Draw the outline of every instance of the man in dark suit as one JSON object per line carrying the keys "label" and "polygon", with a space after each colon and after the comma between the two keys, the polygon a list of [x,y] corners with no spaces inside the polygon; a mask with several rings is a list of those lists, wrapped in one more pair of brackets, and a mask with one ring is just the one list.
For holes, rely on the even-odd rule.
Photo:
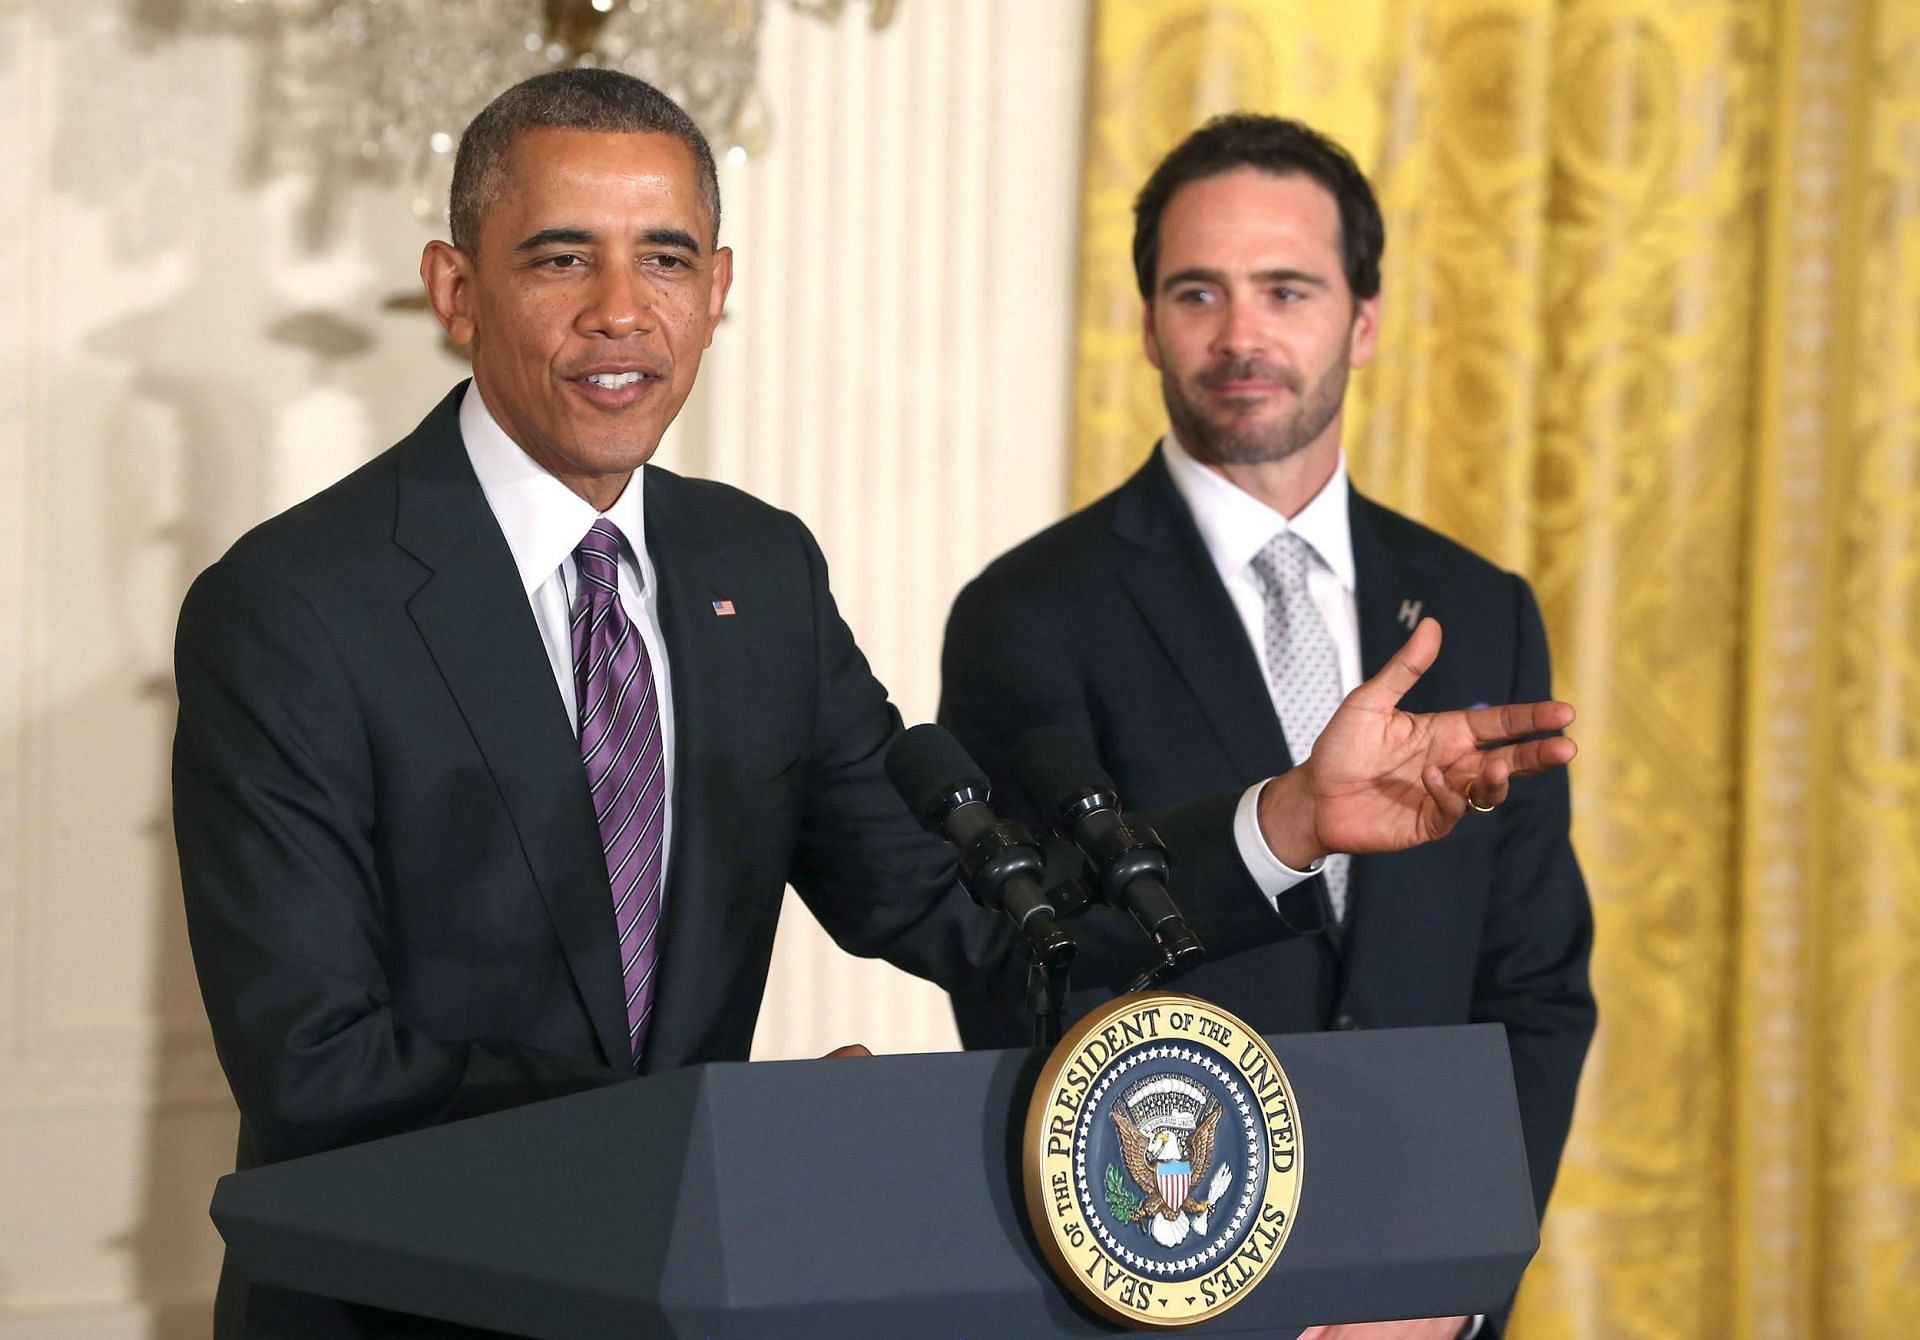
{"label": "man in dark suit", "polygon": [[[402,442],[344,480],[244,537],[188,593],[178,633],[175,816],[192,947],[218,1050],[240,1109],[243,1168],[704,1061],[747,1057],[784,889],[790,882],[841,945],[953,986],[1018,994],[1023,969],[1011,926],[966,901],[945,848],[920,832],[884,778],[880,759],[899,722],[833,606],[820,553],[799,521],[731,489],[645,464],[691,387],[731,278],[710,151],[684,112],[646,84],[605,70],[543,75],[500,96],[467,130],[456,162],[449,243],[428,245],[422,278],[446,331],[472,350],[474,372]],[[1474,797],[1504,796],[1510,771],[1564,763],[1571,745],[1524,743],[1482,753],[1475,742],[1571,718],[1565,706],[1427,718],[1390,711],[1431,655],[1429,632],[1372,689],[1385,716],[1418,737],[1415,758],[1447,770],[1382,826],[1349,788],[1404,798],[1408,765],[1361,720],[1341,766],[1281,788],[1260,829],[1275,850],[1308,860],[1317,827],[1339,822],[1384,828],[1389,845],[1443,835]],[[1315,901],[1261,890],[1229,834],[1233,797],[1178,807],[1160,819],[1211,878],[1193,919],[1218,942],[1263,943],[1314,927]],[[426,1324],[260,1286],[225,1272],[218,1333],[271,1336],[423,1334]],[[1096,980],[1118,980],[1136,964],[1138,944],[1099,932],[1081,937],[1082,964]]]}
{"label": "man in dark suit", "polygon": [[[1372,358],[1378,325],[1382,221],[1369,185],[1342,149],[1305,127],[1275,118],[1236,115],[1211,122],[1168,155],[1139,195],[1135,248],[1147,356],[1161,373],[1171,430],[1144,466],[1117,490],[1000,558],[960,594],[947,631],[941,719],[1004,789],[1016,742],[1043,723],[1073,730],[1102,758],[1130,806],[1165,806],[1279,774],[1324,748],[1329,705],[1386,662],[1422,615],[1446,627],[1446,652],[1405,701],[1427,711],[1549,695],[1549,664],[1542,622],[1526,582],[1349,488],[1339,439],[1347,373]],[[1269,1032],[1500,1021],[1508,1030],[1537,1205],[1544,1213],[1596,1014],[1586,975],[1592,925],[1586,892],[1571,848],[1565,773],[1521,780],[1497,812],[1471,816],[1449,842],[1396,853],[1333,858],[1315,875],[1336,911],[1325,934],[1255,947],[1216,941],[1213,958],[1178,983]],[[1012,1045],[1017,1022],[1002,1003],[966,989],[954,995],[962,1036],[969,1046]],[[1003,809],[1044,828],[1036,797],[1002,789]],[[1458,1318],[1379,1333],[1451,1336]],[[1204,876],[1176,867],[1176,892],[1203,890]],[[1109,993],[1088,989],[1073,1004],[1081,1014]]]}

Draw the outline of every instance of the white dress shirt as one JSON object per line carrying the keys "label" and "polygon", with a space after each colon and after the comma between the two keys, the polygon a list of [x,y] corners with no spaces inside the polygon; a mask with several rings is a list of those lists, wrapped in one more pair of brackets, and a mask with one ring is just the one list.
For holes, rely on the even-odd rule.
{"label": "white dress shirt", "polygon": [[[1361,681],[1357,604],[1348,501],[1349,486],[1344,455],[1339,456],[1332,478],[1295,518],[1290,520],[1194,459],[1169,431],[1160,444],[1173,482],[1187,505],[1264,672],[1278,721],[1278,698],[1266,652],[1264,588],[1252,570],[1252,559],[1278,534],[1291,529],[1306,541],[1314,557],[1308,568],[1308,596],[1327,625],[1335,647],[1342,696],[1352,691]],[[1264,891],[1272,898],[1320,869],[1320,862],[1305,871],[1293,870],[1272,854],[1258,828],[1258,798],[1265,782],[1249,787],[1236,810],[1235,836],[1243,860]]]}
{"label": "white dress shirt", "polygon": [[1330,479],[1294,518],[1287,518],[1192,457],[1170,432],[1161,444],[1173,482],[1186,503],[1264,671],[1278,717],[1279,701],[1267,656],[1265,589],[1252,569],[1252,559],[1276,536],[1290,530],[1306,542],[1312,554],[1307,573],[1308,595],[1327,627],[1335,648],[1342,697],[1362,682],[1355,570],[1349,512],[1350,483],[1343,452]]}
{"label": "white dress shirt", "polygon": [[[657,581],[646,545],[642,479],[645,466],[637,469],[619,498],[603,514],[528,456],[495,421],[475,384],[470,384],[460,406],[459,422],[466,451],[487,502],[504,535],[516,565],[568,719],[579,734],[570,623],[578,576],[573,552],[601,515],[614,523],[628,541],[618,560],[620,603],[646,647],[659,707],[667,800],[663,824],[662,852],[671,853],[675,735],[670,674],[659,621]],[[661,872],[663,898],[666,885],[666,857]]]}

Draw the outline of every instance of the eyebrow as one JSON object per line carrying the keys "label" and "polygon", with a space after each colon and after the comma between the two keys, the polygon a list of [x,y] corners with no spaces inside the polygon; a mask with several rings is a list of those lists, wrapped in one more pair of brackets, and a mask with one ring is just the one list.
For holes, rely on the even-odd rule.
{"label": "eyebrow", "polygon": [[[591,230],[573,227],[553,227],[540,230],[523,240],[514,247],[515,252],[527,252],[558,245],[588,245],[600,241],[599,235]],[[701,247],[695,238],[684,230],[676,227],[654,227],[641,232],[638,240],[654,245],[673,247],[697,255],[701,254]]]}
{"label": "eyebrow", "polygon": [[641,234],[640,240],[651,244],[676,248],[697,255],[701,253],[701,245],[690,233],[675,227],[655,227],[647,230]]}
{"label": "eyebrow", "polygon": [[[1252,279],[1260,283],[1288,282],[1324,290],[1330,287],[1325,278],[1307,271],[1284,267],[1257,271],[1252,274]],[[1178,285],[1188,283],[1204,283],[1224,285],[1228,278],[1224,272],[1202,267],[1190,267],[1168,275],[1160,284],[1161,291],[1166,292]]]}

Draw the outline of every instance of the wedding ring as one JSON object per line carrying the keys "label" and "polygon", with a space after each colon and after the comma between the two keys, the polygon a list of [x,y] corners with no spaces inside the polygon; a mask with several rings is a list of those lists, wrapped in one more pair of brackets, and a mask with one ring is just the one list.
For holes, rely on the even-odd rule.
{"label": "wedding ring", "polygon": [[1469,789],[1464,796],[1468,808],[1475,812],[1484,814],[1493,812],[1498,806],[1494,805],[1481,805],[1475,802]]}

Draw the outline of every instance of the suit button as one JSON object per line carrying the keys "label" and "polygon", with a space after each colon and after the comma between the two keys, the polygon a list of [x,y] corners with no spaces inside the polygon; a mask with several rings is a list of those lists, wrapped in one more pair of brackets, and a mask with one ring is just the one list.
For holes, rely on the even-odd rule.
{"label": "suit button", "polygon": [[1361,1021],[1351,1012],[1342,1011],[1334,1018],[1332,1026],[1336,1030],[1356,1030],[1362,1027]]}

